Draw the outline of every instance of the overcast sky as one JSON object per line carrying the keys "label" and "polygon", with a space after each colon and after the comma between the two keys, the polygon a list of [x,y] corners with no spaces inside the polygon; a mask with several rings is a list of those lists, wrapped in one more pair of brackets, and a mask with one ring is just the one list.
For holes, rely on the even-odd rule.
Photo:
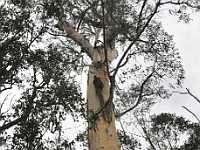
{"label": "overcast sky", "polygon": [[[184,91],[184,88],[189,88],[191,92],[200,98],[200,45],[200,15],[194,15],[192,17],[193,20],[189,23],[187,24],[180,22],[177,21],[177,18],[170,16],[169,15],[162,19],[163,25],[167,32],[173,35],[174,35],[174,40],[176,44],[176,46],[179,50],[181,54],[183,65],[186,72],[186,77],[184,85],[182,90],[180,91]],[[194,117],[181,107],[181,106],[185,106],[200,116],[200,104],[198,103],[190,96],[178,94],[174,94],[170,99],[170,100],[162,102],[161,103],[156,105],[153,110],[156,112],[162,112],[164,111],[173,113],[174,112],[175,112],[180,115],[184,115],[186,117],[190,119],[195,120]]]}

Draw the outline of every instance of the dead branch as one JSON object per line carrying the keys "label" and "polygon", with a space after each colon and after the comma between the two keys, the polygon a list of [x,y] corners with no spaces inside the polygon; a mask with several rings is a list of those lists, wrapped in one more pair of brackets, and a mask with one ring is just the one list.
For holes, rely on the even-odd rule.
{"label": "dead branch", "polygon": [[186,107],[184,106],[182,106],[183,108],[195,117],[198,122],[200,122],[200,120],[198,116]]}

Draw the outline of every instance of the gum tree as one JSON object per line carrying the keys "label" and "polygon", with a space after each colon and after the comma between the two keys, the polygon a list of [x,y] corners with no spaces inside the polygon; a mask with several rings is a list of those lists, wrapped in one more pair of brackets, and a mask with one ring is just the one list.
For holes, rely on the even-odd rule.
{"label": "gum tree", "polygon": [[[173,9],[169,9],[170,13],[176,15],[184,21],[188,21],[187,7],[198,9],[199,2],[194,0],[192,1],[176,0],[172,1],[162,0],[148,1],[150,0],[136,0],[132,1],[126,0],[59,0],[25,1],[27,0],[15,1],[6,1],[2,8],[7,7],[13,9],[15,14],[26,11],[28,15],[26,19],[22,16],[24,20],[30,20],[27,24],[32,26],[25,26],[26,31],[22,32],[24,36],[19,36],[18,41],[30,41],[27,47],[27,65],[25,69],[32,69],[32,79],[28,81],[32,87],[31,91],[26,91],[16,107],[16,111],[15,116],[20,116],[18,108],[22,109],[25,115],[21,115],[16,122],[15,120],[5,124],[1,127],[1,131],[16,125],[22,126],[28,120],[32,121],[37,118],[36,124],[41,124],[41,119],[38,112],[44,114],[47,112],[41,112],[45,107],[59,104],[71,112],[71,107],[75,108],[74,101],[77,107],[83,105],[77,90],[69,92],[70,86],[66,85],[71,78],[70,74],[83,73],[82,69],[88,69],[87,90],[87,113],[86,118],[88,122],[88,146],[90,150],[101,150],[106,149],[116,150],[120,149],[120,144],[118,140],[115,124],[116,117],[121,117],[141,104],[143,110],[147,110],[155,103],[157,98],[168,98],[170,95],[170,88],[175,88],[181,84],[184,72],[180,61],[180,57],[173,41],[173,37],[164,31],[160,22],[158,21],[159,15],[163,8],[167,9],[173,5]],[[49,97],[52,100],[60,100],[50,104],[45,104],[49,101]],[[35,110],[31,119],[30,110]],[[23,22],[18,21],[19,27],[21,27]],[[74,109],[79,112],[85,109]],[[72,106],[66,108],[66,102],[69,102],[67,106]],[[4,75],[2,75],[2,82],[4,79]],[[40,105],[44,108],[38,109]],[[23,130],[17,129],[19,133]],[[16,71],[14,75],[19,75]],[[69,74],[68,78],[66,78],[66,74]],[[119,95],[124,95],[120,99]],[[37,100],[38,105],[34,104]],[[53,114],[54,119],[57,116]]]}

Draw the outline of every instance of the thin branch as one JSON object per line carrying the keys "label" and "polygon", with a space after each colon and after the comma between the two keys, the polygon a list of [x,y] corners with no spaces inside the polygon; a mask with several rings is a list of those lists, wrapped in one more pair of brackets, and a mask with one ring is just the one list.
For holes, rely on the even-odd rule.
{"label": "thin branch", "polygon": [[121,57],[117,65],[114,74],[113,72],[113,77],[115,77],[123,61],[127,54],[135,43],[136,42],[137,42],[140,36],[144,31],[147,27],[154,16],[157,12],[158,8],[160,5],[160,0],[156,5],[154,11],[151,15],[149,19],[148,19],[146,23],[141,30],[142,31],[137,31],[139,32],[133,40],[129,45]]}
{"label": "thin branch", "polygon": [[151,139],[146,129],[146,128],[141,125],[141,127],[145,135],[146,140],[148,141],[151,146],[153,150],[157,150],[156,149],[152,141],[151,140]]}
{"label": "thin branch", "polygon": [[147,2],[147,0],[144,0],[140,11],[139,16],[137,27],[136,31],[138,31],[138,30],[140,26],[142,15],[144,9]]}
{"label": "thin branch", "polygon": [[182,2],[179,1],[181,0],[179,0],[175,2],[171,0],[172,1],[168,1],[160,3],[160,5],[172,4],[175,5],[186,5],[192,8],[195,8],[200,9],[200,5],[193,5],[190,3],[186,1]]}
{"label": "thin branch", "polygon": [[96,1],[91,4],[90,5],[90,6],[83,11],[80,18],[76,31],[78,32],[80,27],[87,12],[89,10],[99,2],[97,1]]}
{"label": "thin branch", "polygon": [[14,120],[9,122],[10,123],[6,123],[1,126],[0,127],[0,133],[6,130],[7,129],[11,128],[13,126],[18,124],[23,121],[24,121],[28,118],[30,113],[31,113],[33,105],[34,99],[35,99],[37,95],[36,90],[37,92],[37,87],[35,85],[37,81],[36,76],[36,70],[35,68],[33,69],[34,73],[34,77],[33,86],[34,88],[31,96],[29,100],[28,98],[28,102],[29,102],[27,106],[27,107],[24,112],[19,118],[15,119]]}
{"label": "thin branch", "polygon": [[0,116],[2,116],[3,112],[2,114],[2,109],[6,101],[7,101],[8,95],[3,99],[3,101],[0,105]]}
{"label": "thin branch", "polygon": [[[138,51],[130,53],[129,53],[126,58],[126,60],[118,67],[121,68],[127,64],[129,60],[130,57],[136,54],[142,53],[146,53],[149,51],[141,51],[137,52]],[[156,46],[156,43],[152,43],[151,47],[148,49],[151,50],[152,49],[155,44]],[[117,70],[115,69],[113,70],[111,71],[113,71]],[[158,42],[157,44],[159,44]],[[151,52],[151,51],[150,50],[150,52]]]}
{"label": "thin branch", "polygon": [[29,44],[28,45],[28,49],[32,44],[32,42],[33,44],[35,40],[36,41],[44,32],[44,28],[46,27],[42,27],[39,32],[38,35],[37,35],[34,37],[31,36],[31,39]]}
{"label": "thin branch", "polygon": [[149,143],[153,150],[156,150],[156,148],[153,143],[150,137],[150,135],[147,131],[145,126],[145,122],[143,116],[142,118],[141,122],[142,121],[141,123],[136,115],[135,117],[136,119],[138,124],[139,124],[142,129],[143,133],[145,134],[145,138]]}
{"label": "thin branch", "polygon": [[9,89],[12,89],[12,83],[10,86],[2,89],[0,89],[0,93],[3,93],[1,92],[5,91]]}
{"label": "thin branch", "polygon": [[183,108],[195,117],[198,122],[200,122],[200,120],[198,116],[186,107],[184,106],[182,106]]}
{"label": "thin branch", "polygon": [[[124,136],[125,137],[128,136],[126,135],[126,132],[124,128],[122,123],[121,120],[119,120],[120,125],[122,129],[122,132],[123,132]],[[125,138],[125,140],[127,139]],[[124,148],[122,147],[124,149]],[[123,146],[123,145],[122,146]]]}
{"label": "thin branch", "polygon": [[[164,136],[165,138],[166,136],[166,139],[169,145],[170,149],[170,150],[174,150],[174,149],[169,138],[169,136],[167,136],[165,131],[162,127],[162,132]],[[166,147],[167,147],[167,146],[166,145]]]}
{"label": "thin branch", "polygon": [[8,123],[4,124],[0,127],[0,133],[1,133],[7,129],[11,128],[12,126],[16,125],[23,120],[23,117],[19,117],[21,118],[18,118]]}
{"label": "thin branch", "polygon": [[58,36],[62,37],[66,37],[66,34],[55,33],[48,31],[47,32],[48,34],[53,36],[57,36],[58,38]]}
{"label": "thin branch", "polygon": [[192,94],[188,88],[186,88],[188,94],[194,98],[198,103],[200,103],[200,99],[198,98],[193,94]]}
{"label": "thin branch", "polygon": [[143,82],[140,88],[140,92],[136,103],[135,104],[135,105],[121,113],[115,116],[117,117],[117,118],[122,116],[136,108],[140,103],[143,97],[143,92],[145,84],[147,83],[149,79],[153,76],[154,72],[154,69],[151,74],[149,74]]}

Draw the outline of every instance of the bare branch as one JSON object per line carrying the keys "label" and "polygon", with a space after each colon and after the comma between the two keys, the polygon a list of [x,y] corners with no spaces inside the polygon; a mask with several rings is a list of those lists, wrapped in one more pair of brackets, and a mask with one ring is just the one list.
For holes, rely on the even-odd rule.
{"label": "bare branch", "polygon": [[175,5],[184,5],[188,6],[192,8],[195,8],[200,9],[200,5],[193,5],[190,3],[186,1],[180,2],[180,0],[179,0],[175,2],[171,0],[172,1],[161,2],[160,5],[172,4]]}
{"label": "bare branch", "polygon": [[97,1],[92,2],[94,3],[90,3],[90,6],[83,11],[80,18],[77,28],[76,32],[77,31],[78,32],[81,25],[85,16],[88,11],[89,10],[93,7],[99,2]]}
{"label": "bare branch", "polygon": [[0,105],[0,116],[2,116],[3,112],[2,114],[2,109],[5,103],[8,99],[7,100],[8,96],[8,94],[3,100],[3,101]]}
{"label": "bare branch", "polygon": [[190,91],[187,87],[186,90],[187,92],[174,91],[174,93],[184,94],[188,94],[194,98],[198,103],[200,103],[200,99],[197,97],[192,93]]}
{"label": "bare branch", "polygon": [[[40,30],[38,34],[37,34],[34,38],[32,34],[31,37],[30,41],[28,45],[28,47],[29,49],[31,45],[44,33],[45,27],[43,26]],[[33,28],[32,30],[34,30]]]}
{"label": "bare branch", "polygon": [[154,136],[152,135],[150,135],[147,130],[146,126],[146,122],[142,116],[141,120],[139,120],[139,119],[135,114],[135,117],[137,121],[137,122],[140,126],[141,127],[144,134],[144,138],[145,138],[152,148],[154,150],[156,150],[156,148],[153,143],[151,139],[151,136]]}
{"label": "bare branch", "polygon": [[1,89],[0,88],[0,92],[1,94],[4,90],[5,91],[9,89],[12,89],[12,85],[9,85],[11,86]]}
{"label": "bare branch", "polygon": [[160,5],[160,0],[156,5],[154,10],[153,12],[143,27],[140,31],[138,29],[138,32],[136,36],[132,41],[124,52],[119,61],[113,74],[114,78],[115,77],[121,65],[127,54],[135,43],[136,42],[137,42],[141,34],[142,34],[149,24],[154,16],[157,12],[158,8]]}
{"label": "bare branch", "polygon": [[140,103],[143,97],[143,92],[145,84],[147,83],[149,79],[153,76],[154,72],[154,68],[152,72],[152,73],[147,76],[146,78],[143,82],[140,88],[140,92],[137,100],[135,104],[135,105],[121,113],[116,115],[117,119],[118,118],[122,116],[136,108]]}
{"label": "bare branch", "polygon": [[184,106],[182,106],[183,108],[195,117],[198,122],[200,122],[200,120],[198,116],[186,107]]}
{"label": "bare branch", "polygon": [[140,26],[142,15],[144,9],[147,2],[147,0],[144,0],[140,11],[139,16],[137,27],[136,31],[138,31],[138,30]]}
{"label": "bare branch", "polygon": [[188,88],[186,88],[188,94],[194,98],[198,103],[200,103],[200,99],[198,98],[193,94],[192,94]]}

